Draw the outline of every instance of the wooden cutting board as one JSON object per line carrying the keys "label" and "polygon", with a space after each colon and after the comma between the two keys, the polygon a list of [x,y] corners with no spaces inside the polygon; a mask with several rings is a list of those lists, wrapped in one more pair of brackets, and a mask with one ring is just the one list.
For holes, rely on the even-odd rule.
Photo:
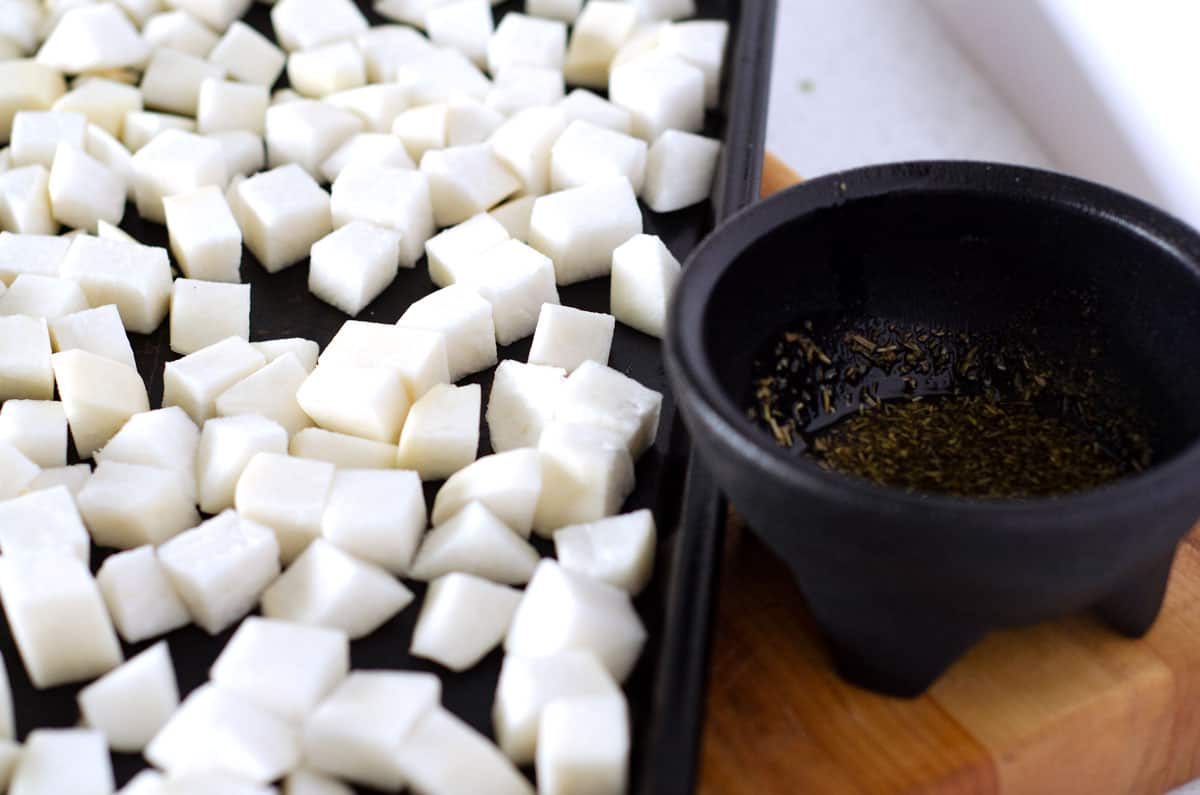
{"label": "wooden cutting board", "polygon": [[[699,787],[701,795],[828,795],[854,792],[864,795],[1031,795],[1154,795],[1200,776],[1200,528],[1180,546],[1162,615],[1144,640],[1120,638],[1088,615],[991,635],[950,670],[926,695],[911,701],[873,695],[839,680],[788,571],[732,516],[726,545],[715,629]],[[768,155],[763,180],[764,195],[797,181],[796,175]]]}

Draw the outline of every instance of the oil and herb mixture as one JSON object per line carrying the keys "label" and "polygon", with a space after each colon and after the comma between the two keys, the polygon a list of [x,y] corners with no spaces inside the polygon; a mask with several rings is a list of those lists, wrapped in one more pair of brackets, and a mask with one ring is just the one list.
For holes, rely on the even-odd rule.
{"label": "oil and herb mixture", "polygon": [[908,491],[976,498],[1027,498],[1056,496],[1093,488],[1148,467],[1151,455],[1143,423],[1131,406],[1122,404],[1120,386],[1094,362],[1058,362],[1027,345],[959,331],[882,321],[808,320],[770,340],[754,362],[752,394],[748,414],[783,446],[814,458],[822,467]]}

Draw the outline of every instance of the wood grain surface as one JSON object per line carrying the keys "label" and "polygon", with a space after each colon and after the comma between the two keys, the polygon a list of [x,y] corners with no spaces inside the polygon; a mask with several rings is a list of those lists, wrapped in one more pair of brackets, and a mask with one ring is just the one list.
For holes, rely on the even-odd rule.
{"label": "wood grain surface", "polygon": [[[1200,776],[1200,529],[1180,546],[1162,614],[1148,636],[1137,641],[1120,637],[1086,614],[1025,629],[993,633],[950,670],[926,695],[911,701],[880,697],[839,680],[790,574],[732,515],[723,562],[698,791],[704,795],[842,795],[1125,795],[1156,794]],[[787,167],[768,154],[763,177],[764,196],[799,180]]]}

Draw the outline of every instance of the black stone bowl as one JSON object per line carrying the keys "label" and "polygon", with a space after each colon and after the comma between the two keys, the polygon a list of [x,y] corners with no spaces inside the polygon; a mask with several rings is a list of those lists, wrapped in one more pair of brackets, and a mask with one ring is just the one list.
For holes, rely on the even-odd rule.
{"label": "black stone bowl", "polygon": [[[916,161],[848,171],[798,185],[736,215],[706,239],[689,259],[671,307],[666,342],[668,375],[697,448],[721,488],[752,527],[791,569],[847,680],[899,697],[918,694],[992,628],[1026,625],[1092,607],[1115,630],[1132,637],[1146,633],[1160,609],[1176,547],[1200,515],[1200,234],[1153,207],[1103,187],[1053,173],[984,163]],[[1151,425],[1152,465],[1143,472],[1091,491],[1055,498],[1024,500],[976,500],[908,493],[824,470],[805,457],[783,449],[745,416],[751,361],[766,340],[800,318],[831,313],[893,318],[994,333],[1038,328],[1040,344],[1066,357],[1101,352]]]}

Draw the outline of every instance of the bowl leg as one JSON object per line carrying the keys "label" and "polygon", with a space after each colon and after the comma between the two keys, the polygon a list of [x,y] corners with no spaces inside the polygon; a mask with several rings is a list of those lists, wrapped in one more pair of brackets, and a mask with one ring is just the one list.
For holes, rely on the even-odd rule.
{"label": "bowl leg", "polygon": [[1152,626],[1162,606],[1175,554],[1174,548],[1168,556],[1141,570],[1098,603],[1095,608],[1101,619],[1117,632],[1133,638],[1142,637]]}

